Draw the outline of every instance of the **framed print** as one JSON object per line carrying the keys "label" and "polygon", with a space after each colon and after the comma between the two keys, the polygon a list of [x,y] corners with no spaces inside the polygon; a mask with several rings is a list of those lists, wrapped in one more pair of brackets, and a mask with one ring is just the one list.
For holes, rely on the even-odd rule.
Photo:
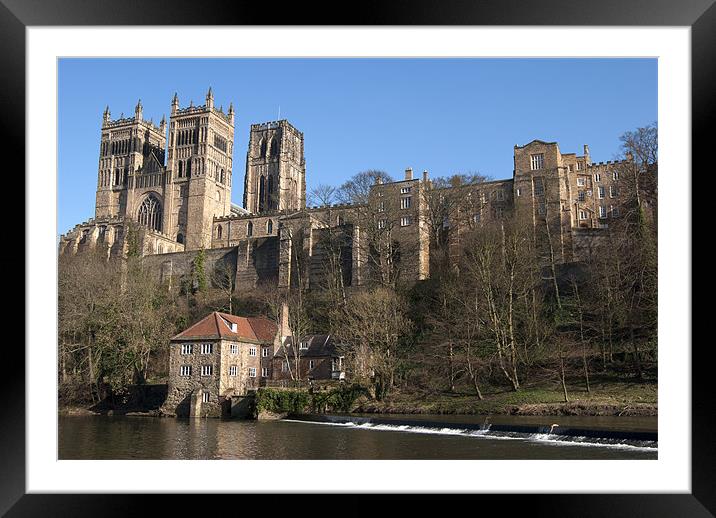
{"label": "framed print", "polygon": [[691,346],[691,171],[706,161],[706,127],[713,115],[713,2],[601,5],[584,1],[518,5],[411,2],[368,6],[347,20],[310,17],[320,10],[296,5],[270,13],[257,4],[173,4],[171,12],[154,2],[124,10],[105,2],[4,2],[0,9],[6,141],[23,159],[26,199],[26,355],[7,360],[1,510],[11,515],[96,513],[125,515],[139,493],[406,493],[520,494],[519,501],[540,514],[710,516],[715,512],[708,348]]}

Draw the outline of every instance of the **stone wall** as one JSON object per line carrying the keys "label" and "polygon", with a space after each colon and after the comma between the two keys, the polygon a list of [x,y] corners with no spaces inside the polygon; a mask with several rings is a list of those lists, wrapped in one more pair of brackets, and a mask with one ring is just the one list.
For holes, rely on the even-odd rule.
{"label": "stone wall", "polygon": [[[169,378],[167,398],[163,409],[166,413],[180,417],[188,417],[190,413],[192,396],[201,388],[210,392],[209,401],[201,403],[201,416],[216,417],[221,416],[220,382],[220,373],[221,361],[219,340],[204,340],[198,342],[190,341],[170,342],[169,369]],[[201,343],[213,343],[213,352],[209,354],[201,354]],[[211,376],[201,376],[201,365],[210,365],[214,368]],[[191,354],[181,354],[182,344],[192,344],[193,349]],[[191,366],[191,374],[187,376],[180,376],[180,370],[183,365]]]}

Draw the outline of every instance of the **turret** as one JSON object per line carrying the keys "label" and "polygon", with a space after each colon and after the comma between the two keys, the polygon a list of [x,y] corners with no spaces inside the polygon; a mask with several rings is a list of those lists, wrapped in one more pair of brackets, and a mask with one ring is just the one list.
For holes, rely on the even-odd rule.
{"label": "turret", "polygon": [[175,92],[174,96],[172,100],[171,109],[171,113],[173,114],[177,112],[179,108],[179,102],[177,93]]}
{"label": "turret", "polygon": [[161,120],[160,123],[160,129],[163,135],[164,134],[166,133],[166,119],[164,115],[163,115]]}
{"label": "turret", "polygon": [[135,107],[135,119],[136,121],[140,121],[142,120],[143,112],[143,108],[141,103],[141,99],[139,99],[137,104]]}
{"label": "turret", "polygon": [[214,106],[214,98],[211,87],[210,86],[206,96],[206,107],[211,110]]}
{"label": "turret", "polygon": [[103,116],[103,125],[106,125],[110,120],[110,113],[109,106],[107,105],[104,111]]}
{"label": "turret", "polygon": [[231,102],[229,107],[228,114],[230,122],[233,126],[234,123],[234,120],[235,114],[233,106],[233,102]]}

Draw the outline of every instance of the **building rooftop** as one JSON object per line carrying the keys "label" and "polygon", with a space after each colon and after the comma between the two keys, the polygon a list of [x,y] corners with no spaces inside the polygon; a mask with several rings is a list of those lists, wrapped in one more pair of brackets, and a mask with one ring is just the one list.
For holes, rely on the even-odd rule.
{"label": "building rooftop", "polygon": [[277,325],[271,320],[265,317],[244,317],[218,312],[213,312],[174,337],[171,340],[219,339],[256,342],[272,342],[277,332]]}
{"label": "building rooftop", "polygon": [[[331,335],[305,335],[299,343],[307,345],[307,348],[300,349],[300,356],[305,357],[335,357],[340,356],[337,350],[336,345]],[[277,352],[275,356],[284,357],[288,351],[289,358],[294,354],[291,350],[293,337],[287,337],[284,341],[283,345]]]}

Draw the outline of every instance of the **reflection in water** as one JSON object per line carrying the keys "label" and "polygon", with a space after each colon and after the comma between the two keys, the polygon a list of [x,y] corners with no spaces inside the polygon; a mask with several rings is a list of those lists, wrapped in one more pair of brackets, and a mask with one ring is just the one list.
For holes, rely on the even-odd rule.
{"label": "reflection in water", "polygon": [[496,437],[367,429],[354,426],[342,426],[284,421],[223,421],[216,419],[185,420],[165,418],[133,417],[60,417],[59,422],[59,459],[66,459],[657,459],[657,448],[590,446],[524,437]]}

